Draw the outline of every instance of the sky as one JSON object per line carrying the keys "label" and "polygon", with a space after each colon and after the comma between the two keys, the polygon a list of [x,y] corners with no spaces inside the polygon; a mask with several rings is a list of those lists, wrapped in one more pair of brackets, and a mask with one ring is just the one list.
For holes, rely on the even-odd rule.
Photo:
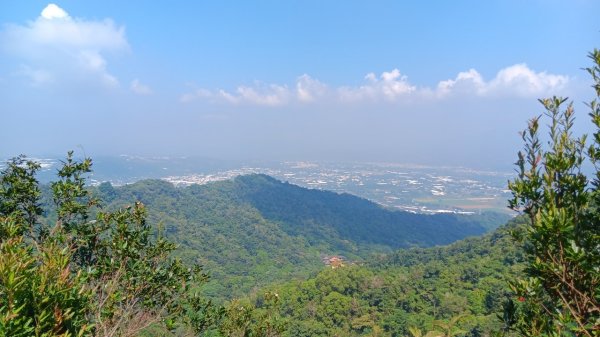
{"label": "sky", "polygon": [[570,97],[576,109],[578,133],[591,131],[584,102],[593,99],[590,80],[581,68],[591,66],[586,54],[600,46],[599,2],[594,0],[386,1],[112,1],[62,1],[58,2],[4,0],[0,5],[0,158],[24,153],[33,156],[59,156],[71,149],[95,156],[127,154],[149,156],[200,156],[220,159],[279,160],[374,161],[509,169],[522,145],[519,135],[528,119],[543,113],[537,99],[557,95]]}

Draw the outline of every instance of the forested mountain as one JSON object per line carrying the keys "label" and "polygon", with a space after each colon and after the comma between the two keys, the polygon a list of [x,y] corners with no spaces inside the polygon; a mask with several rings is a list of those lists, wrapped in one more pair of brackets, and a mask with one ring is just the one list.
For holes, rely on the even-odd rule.
{"label": "forested mountain", "polygon": [[211,272],[213,280],[205,289],[208,294],[217,297],[235,297],[247,293],[250,289],[275,281],[288,280],[297,276],[304,276],[323,268],[322,257],[330,255],[340,255],[351,261],[367,261],[379,253],[389,253],[396,249],[416,246],[423,247],[447,244],[466,237],[483,234],[487,228],[497,226],[506,221],[504,215],[488,214],[469,216],[451,214],[425,215],[389,210],[367,200],[350,195],[303,188],[276,180],[264,175],[250,175],[223,182],[179,188],[161,180],[148,180],[120,187],[113,187],[105,182],[96,189],[108,209],[138,200],[147,205],[150,223],[158,223],[167,237],[180,244],[179,254],[186,259],[199,262]]}
{"label": "forested mountain", "polygon": [[261,306],[263,294],[277,294],[279,299],[278,314],[286,326],[285,336],[424,336],[427,332],[438,331],[434,336],[490,336],[492,332],[502,330],[502,320],[503,304],[510,295],[506,281],[517,275],[523,267],[523,253],[514,243],[508,234],[508,230],[517,226],[522,219],[516,219],[494,232],[481,237],[469,238],[444,247],[416,248],[404,249],[363,265],[350,265],[337,268],[327,268],[308,280],[294,281],[264,289],[258,296],[246,299],[254,306]]}

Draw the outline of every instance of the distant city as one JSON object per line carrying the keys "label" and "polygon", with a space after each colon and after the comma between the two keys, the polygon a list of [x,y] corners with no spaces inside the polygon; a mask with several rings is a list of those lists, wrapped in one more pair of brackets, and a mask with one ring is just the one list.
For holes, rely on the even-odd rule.
{"label": "distant city", "polygon": [[[128,156],[99,158],[95,160],[94,171],[89,180],[91,184],[96,185],[106,181],[116,185],[128,184],[143,179],[161,179],[178,186],[187,186],[193,184],[202,184],[231,179],[237,176],[257,173],[266,174],[283,181],[305,187],[353,194],[370,200],[390,208],[417,213],[449,213],[472,214],[484,211],[511,212],[506,206],[511,193],[507,189],[507,181],[512,178],[513,174],[506,172],[483,171],[460,167],[439,167],[392,163],[341,163],[297,161],[293,162],[246,163],[226,162],[194,158],[151,158]],[[42,166],[39,178],[42,182],[53,180],[60,161],[53,159],[36,159]]]}
{"label": "distant city", "polygon": [[508,212],[506,206],[510,193],[506,188],[507,182],[512,175],[507,173],[477,171],[464,168],[438,167],[382,163],[339,164],[310,162],[284,162],[278,167],[246,167],[209,174],[197,174],[178,176],[170,176],[161,178],[176,185],[204,184],[214,181],[230,179],[240,175],[256,173],[263,173],[284,181],[301,186],[357,195],[376,202],[384,206],[419,213],[442,213],[447,212],[467,214],[490,210],[504,212]]}

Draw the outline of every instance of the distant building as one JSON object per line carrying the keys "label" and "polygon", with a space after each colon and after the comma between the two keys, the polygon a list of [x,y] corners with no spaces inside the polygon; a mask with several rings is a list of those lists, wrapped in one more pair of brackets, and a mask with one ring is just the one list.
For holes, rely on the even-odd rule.
{"label": "distant building", "polygon": [[346,259],[342,256],[326,256],[322,258],[322,260],[324,264],[329,266],[333,269],[346,266],[345,265],[344,263]]}

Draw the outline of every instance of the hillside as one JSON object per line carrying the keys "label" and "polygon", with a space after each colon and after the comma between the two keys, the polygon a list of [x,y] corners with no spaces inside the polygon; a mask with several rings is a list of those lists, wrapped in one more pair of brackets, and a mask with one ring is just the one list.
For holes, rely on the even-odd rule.
{"label": "hillside", "polygon": [[[523,267],[523,253],[517,248],[507,232],[510,227],[519,225],[519,218],[483,237],[469,238],[444,247],[416,248],[402,250],[376,261],[362,265],[351,265],[333,269],[329,267],[307,280],[289,282],[281,285],[270,286],[257,294],[276,293],[280,299],[278,311],[287,328],[283,336],[411,336],[410,328],[417,328],[422,332],[447,330],[448,335],[465,336],[489,336],[494,331],[500,331],[503,325],[498,316],[502,316],[502,305],[509,294],[506,280],[516,275]],[[247,300],[260,307],[263,300],[260,295]]]}
{"label": "hillside", "polygon": [[157,223],[168,237],[180,244],[179,254],[189,260],[200,261],[214,278],[205,291],[213,297],[239,296],[254,288],[273,282],[304,276],[323,268],[321,257],[328,255],[341,255],[352,261],[365,261],[380,253],[389,253],[396,249],[416,246],[423,247],[447,244],[466,237],[483,234],[489,226],[497,226],[507,220],[504,216],[489,214],[478,216],[461,216],[452,214],[422,215],[385,209],[367,200],[350,195],[317,190],[312,190],[281,182],[265,175],[250,175],[223,182],[179,188],[161,180],[148,180],[120,187],[114,187],[106,183],[99,186],[97,192],[109,208],[139,200],[147,206],[151,223]]}

